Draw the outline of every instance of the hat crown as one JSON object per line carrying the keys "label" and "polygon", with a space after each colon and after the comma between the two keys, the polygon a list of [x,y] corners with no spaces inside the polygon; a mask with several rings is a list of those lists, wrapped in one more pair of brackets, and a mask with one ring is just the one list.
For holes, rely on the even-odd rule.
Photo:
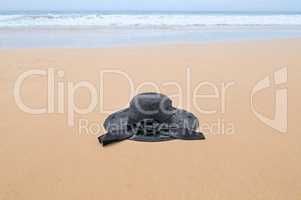
{"label": "hat crown", "polygon": [[141,93],[143,94],[139,94],[132,99],[130,103],[129,114],[129,123],[133,124],[139,122],[143,120],[150,119],[154,120],[160,123],[165,121],[169,119],[172,115],[174,110],[172,106],[172,101],[165,95],[157,93]]}

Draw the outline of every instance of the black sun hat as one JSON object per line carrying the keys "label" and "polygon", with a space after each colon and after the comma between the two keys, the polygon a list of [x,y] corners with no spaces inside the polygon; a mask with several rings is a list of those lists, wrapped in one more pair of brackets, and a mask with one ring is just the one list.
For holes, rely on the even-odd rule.
{"label": "black sun hat", "polygon": [[175,139],[192,140],[198,140],[205,139],[204,135],[196,130],[199,126],[198,119],[191,113],[184,110],[172,107],[172,100],[165,95],[157,93],[143,93],[136,96],[132,99],[128,108],[122,110],[112,114],[105,120],[104,127],[108,132],[98,138],[101,144],[106,145],[116,142],[128,139],[137,141],[154,142],[171,140]]}

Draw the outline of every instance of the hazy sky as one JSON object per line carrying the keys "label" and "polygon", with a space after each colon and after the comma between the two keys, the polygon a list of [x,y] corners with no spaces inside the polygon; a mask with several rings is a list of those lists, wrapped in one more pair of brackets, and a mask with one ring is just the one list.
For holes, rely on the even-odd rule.
{"label": "hazy sky", "polygon": [[248,10],[252,10],[297,11],[301,11],[301,0],[0,0],[0,10],[84,10],[154,10]]}

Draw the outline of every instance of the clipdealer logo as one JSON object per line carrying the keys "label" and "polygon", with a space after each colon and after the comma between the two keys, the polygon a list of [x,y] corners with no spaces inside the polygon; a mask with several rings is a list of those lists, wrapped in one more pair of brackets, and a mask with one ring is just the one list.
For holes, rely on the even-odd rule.
{"label": "clipdealer logo", "polygon": [[[25,71],[17,77],[14,87],[14,96],[16,104],[21,111],[33,115],[57,113],[62,114],[67,113],[67,122],[70,127],[75,126],[75,116],[88,114],[98,110],[103,114],[108,114],[117,110],[104,109],[105,94],[104,93],[105,84],[104,77],[109,75],[118,76],[127,81],[130,89],[130,92],[128,96],[129,100],[136,94],[138,94],[143,86],[148,85],[154,87],[155,92],[159,92],[167,86],[173,86],[178,89],[178,93],[169,96],[178,99],[178,107],[185,107],[189,110],[191,106],[202,115],[215,115],[218,119],[218,127],[222,127],[220,133],[229,132],[233,133],[234,128],[234,124],[229,122],[224,121],[223,116],[227,109],[228,104],[226,100],[229,93],[236,83],[234,81],[226,82],[222,82],[219,84],[207,81],[201,81],[194,85],[191,84],[191,69],[186,67],[185,79],[186,81],[184,85],[176,81],[170,81],[159,84],[155,82],[144,82],[139,85],[135,85],[133,79],[129,74],[119,70],[104,70],[99,73],[100,84],[96,86],[92,83],[88,81],[79,81],[75,82],[62,80],[65,74],[63,70],[57,70],[52,67],[47,69],[36,69]],[[287,87],[283,87],[287,82],[287,68],[283,68],[274,72],[272,77],[268,76],[263,79],[258,81],[252,89],[250,95],[250,100],[251,104],[250,112],[264,124],[282,133],[287,132],[288,116],[287,110],[288,104],[288,99],[287,95],[288,91]],[[35,76],[44,77],[47,85],[47,101],[44,106],[28,106],[22,97],[22,87],[27,79]],[[254,97],[260,92],[275,86],[275,100],[274,115],[271,119],[261,114],[259,110],[256,110]],[[89,104],[83,108],[77,106],[75,94],[81,89],[88,90],[90,98]],[[216,132],[214,128],[216,123],[208,123],[202,129],[208,129],[210,133]],[[208,108],[207,104],[201,103],[204,100],[210,100],[215,102],[215,108]],[[56,80],[57,76],[61,81]],[[57,107],[55,104],[57,101]]]}
{"label": "clipdealer logo", "polygon": [[[129,74],[115,67],[114,69],[103,69],[99,71],[97,85],[91,81],[76,80],[78,81],[65,80],[65,71],[53,68],[43,69],[34,69],[25,71],[18,76],[15,82],[14,89],[14,96],[17,107],[22,111],[31,115],[48,114],[66,114],[67,124],[71,127],[78,127],[79,133],[86,132],[83,134],[96,134],[103,129],[99,121],[95,122],[87,119],[82,116],[90,113],[109,114],[117,111],[127,105],[130,100],[137,94],[144,92],[143,88],[147,87],[151,87],[153,92],[159,93],[168,88],[173,88],[177,90],[168,96],[176,102],[176,106],[188,109],[189,110],[194,109],[201,115],[207,115],[216,116],[207,121],[202,121],[199,128],[206,134],[223,135],[229,135],[235,132],[234,122],[224,119],[224,115],[228,108],[227,97],[235,85],[235,81],[215,81],[213,82],[200,80],[193,84],[192,77],[191,67],[183,68],[185,73],[183,77],[185,81],[172,80],[160,82],[152,81],[144,81],[140,83],[136,83],[135,78]],[[36,76],[42,78],[42,82],[35,82],[35,84],[41,84],[42,87],[46,86],[46,102],[42,105],[31,104],[23,99],[24,87],[26,88],[27,81],[33,81]],[[111,92],[110,88],[114,84],[121,84],[129,88],[129,92],[124,97],[125,101],[125,105],[119,105],[119,109],[106,107],[105,103],[107,100],[105,91]],[[81,107],[79,103],[76,94],[84,90],[88,92],[82,98],[89,98],[88,103]],[[208,100],[213,103],[209,106],[203,102]],[[39,90],[34,92],[39,95]]]}
{"label": "clipdealer logo", "polygon": [[[288,122],[288,89],[284,86],[286,85],[288,76],[288,72],[287,68],[282,68],[282,69],[275,71],[272,77],[268,76],[267,76],[263,79],[257,82],[253,89],[251,93],[251,109],[252,111],[259,120],[268,126],[282,133],[286,133],[287,132]],[[275,90],[275,96],[274,117],[271,119],[265,116],[255,109],[255,105],[254,98],[255,94],[259,92],[269,88],[274,86]]]}

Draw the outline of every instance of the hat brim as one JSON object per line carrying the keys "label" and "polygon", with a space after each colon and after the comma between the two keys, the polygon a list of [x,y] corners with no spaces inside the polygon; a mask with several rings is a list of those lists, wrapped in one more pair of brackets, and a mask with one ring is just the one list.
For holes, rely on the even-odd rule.
{"label": "hat brim", "polygon": [[[175,125],[180,128],[185,128],[191,130],[196,130],[199,126],[198,120],[193,114],[182,109],[174,108],[173,108],[175,112],[174,113],[171,117],[166,123],[171,125]],[[127,128],[128,124],[129,108],[128,108],[121,110],[110,115],[109,116],[105,121],[103,125],[106,130],[109,131],[113,129],[118,129],[122,130]],[[158,138],[156,138],[156,142],[158,139],[161,140],[170,140],[163,137],[162,139]]]}
{"label": "hat brim", "polygon": [[130,140],[144,142],[156,142],[167,141],[175,139],[175,138],[169,135],[163,135],[159,134],[157,135],[153,135],[149,136],[143,135],[133,135],[133,136],[128,139]]}

